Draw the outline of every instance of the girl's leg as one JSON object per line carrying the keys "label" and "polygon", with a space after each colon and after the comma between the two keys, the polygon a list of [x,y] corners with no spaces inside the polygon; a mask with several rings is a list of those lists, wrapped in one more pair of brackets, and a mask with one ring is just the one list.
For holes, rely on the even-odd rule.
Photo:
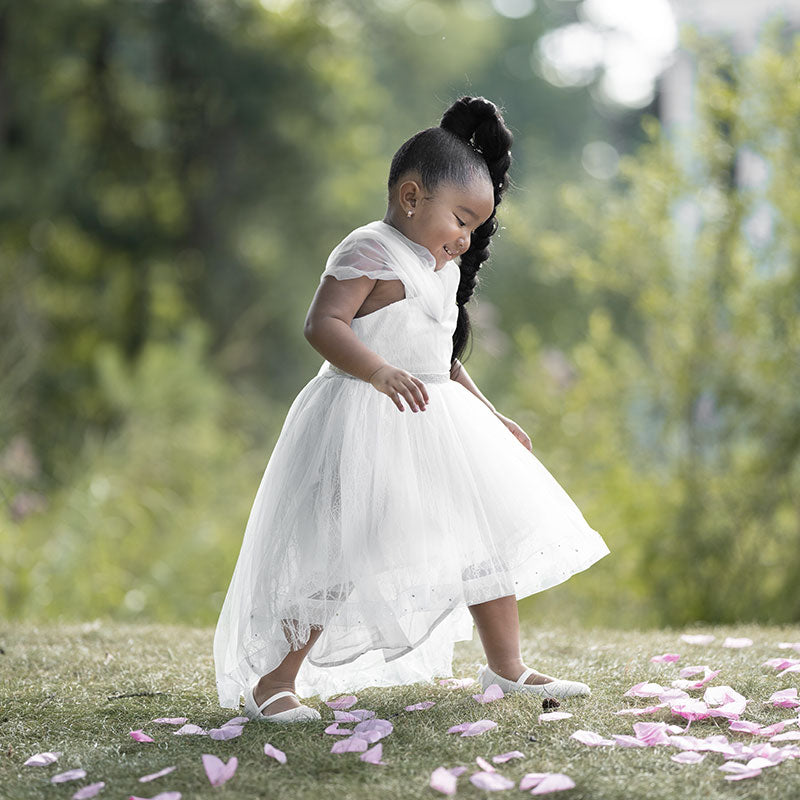
{"label": "girl's leg", "polygon": [[[527,667],[523,661],[520,650],[518,608],[515,594],[468,606],[475,622],[486,655],[489,668],[498,675],[508,680],[516,681]],[[543,684],[553,681],[553,677],[534,672],[526,679],[525,684]]]}
{"label": "girl's leg", "polygon": [[[295,691],[295,680],[303,660],[311,649],[321,633],[323,628],[312,626],[309,638],[303,648],[296,650],[290,650],[282,662],[273,670],[262,677],[253,692],[256,705],[260,705],[266,699],[279,691],[286,690]],[[300,706],[300,702],[295,697],[288,696],[277,699],[260,711],[264,715],[274,714]],[[284,624],[284,630],[288,641],[289,637]]]}

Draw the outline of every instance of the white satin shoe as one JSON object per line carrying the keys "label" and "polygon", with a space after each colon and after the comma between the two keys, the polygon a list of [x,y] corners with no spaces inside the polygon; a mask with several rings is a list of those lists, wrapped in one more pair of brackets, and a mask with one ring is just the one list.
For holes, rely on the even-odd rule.
{"label": "white satin shoe", "polygon": [[491,683],[497,683],[504,693],[519,692],[532,693],[544,698],[557,698],[562,699],[567,697],[576,696],[591,695],[591,688],[584,683],[562,679],[558,679],[542,684],[526,684],[525,680],[536,670],[528,667],[515,682],[499,676],[486,665],[479,667],[480,682],[484,692]]}
{"label": "white satin shoe", "polygon": [[283,711],[268,715],[261,713],[264,708],[272,702],[282,697],[293,696],[300,700],[294,692],[287,690],[276,692],[257,707],[253,694],[256,683],[244,692],[244,712],[250,719],[259,721],[264,720],[287,723],[321,719],[320,712],[306,705],[301,704],[300,706]]}

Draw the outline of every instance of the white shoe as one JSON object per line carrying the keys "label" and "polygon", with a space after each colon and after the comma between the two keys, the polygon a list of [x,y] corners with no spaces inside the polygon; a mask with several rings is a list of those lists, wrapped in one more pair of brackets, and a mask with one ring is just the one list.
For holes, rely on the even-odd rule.
{"label": "white shoe", "polygon": [[479,667],[479,674],[481,685],[484,690],[491,684],[497,683],[504,693],[519,692],[532,693],[545,698],[564,698],[579,695],[591,695],[591,688],[584,683],[562,679],[558,679],[542,684],[526,684],[525,680],[536,671],[528,667],[515,682],[499,676],[486,665]]}
{"label": "white shoe", "polygon": [[256,706],[253,694],[256,683],[244,692],[244,712],[251,720],[266,720],[278,722],[296,722],[321,719],[320,713],[307,705],[303,705],[270,715],[261,713],[265,706],[282,697],[291,696],[297,697],[296,693],[288,690],[281,691],[273,695],[263,702],[260,706]]}

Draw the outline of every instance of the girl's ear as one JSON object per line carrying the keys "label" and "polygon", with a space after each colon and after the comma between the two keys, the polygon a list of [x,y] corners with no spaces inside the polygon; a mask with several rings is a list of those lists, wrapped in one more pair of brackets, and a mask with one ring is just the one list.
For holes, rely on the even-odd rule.
{"label": "girl's ear", "polygon": [[399,192],[398,196],[401,207],[415,208],[422,194],[420,186],[416,181],[410,179],[403,182],[399,188]]}

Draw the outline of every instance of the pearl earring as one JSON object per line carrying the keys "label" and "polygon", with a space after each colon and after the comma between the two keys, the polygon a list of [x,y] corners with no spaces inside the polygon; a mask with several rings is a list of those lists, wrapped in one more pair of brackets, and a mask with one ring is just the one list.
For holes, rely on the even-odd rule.
{"label": "pearl earring", "polygon": [[407,213],[407,216],[410,217],[413,215],[413,211],[411,210],[410,209]]}

